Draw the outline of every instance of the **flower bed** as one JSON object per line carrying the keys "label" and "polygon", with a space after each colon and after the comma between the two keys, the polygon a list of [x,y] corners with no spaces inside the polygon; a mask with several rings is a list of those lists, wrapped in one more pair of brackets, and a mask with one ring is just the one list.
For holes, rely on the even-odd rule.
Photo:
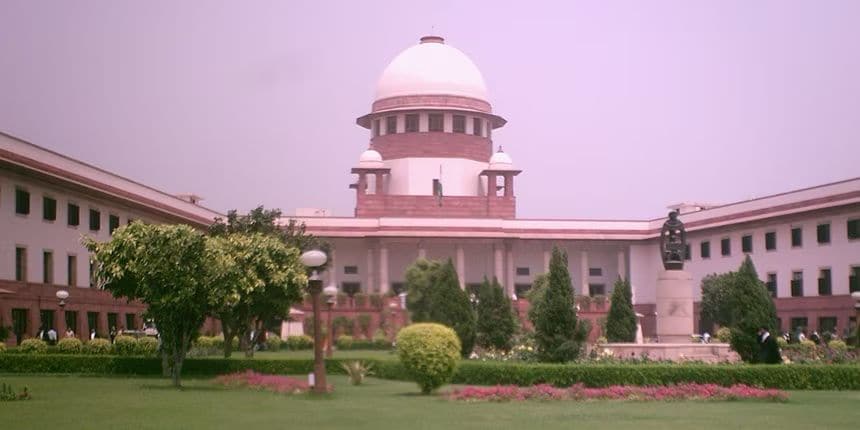
{"label": "flower bed", "polygon": [[470,386],[452,391],[447,395],[451,400],[468,401],[491,401],[496,402],[534,400],[570,400],[575,401],[598,400],[662,401],[673,400],[698,400],[719,401],[749,399],[773,401],[787,401],[788,397],[787,393],[781,390],[756,388],[745,385],[736,385],[725,387],[713,384],[683,384],[667,386],[614,386],[599,388],[587,388],[582,383],[565,388],[558,388],[545,384],[526,387],[520,387],[511,385],[487,387],[483,386]]}
{"label": "flower bed", "polygon": [[262,374],[249,370],[249,371],[233,373],[216,377],[214,383],[228,387],[244,387],[287,394],[300,394],[308,391],[309,387],[307,382],[295,378],[279,375]]}

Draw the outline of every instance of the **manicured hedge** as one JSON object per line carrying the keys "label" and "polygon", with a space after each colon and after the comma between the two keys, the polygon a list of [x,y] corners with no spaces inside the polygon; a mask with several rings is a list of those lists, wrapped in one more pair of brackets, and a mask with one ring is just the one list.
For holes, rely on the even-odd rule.
{"label": "manicured hedge", "polygon": [[[591,387],[602,387],[612,385],[662,385],[686,382],[713,383],[726,386],[740,383],[770,388],[810,390],[860,390],[860,365],[673,365],[669,364],[597,365],[564,365],[501,363],[462,361],[451,383],[477,385],[495,385],[499,384],[530,385],[542,382],[564,387],[579,382]],[[161,375],[161,361],[157,358],[110,356],[46,354],[37,355],[0,353],[0,373],[67,373],[131,375]],[[229,373],[249,369],[264,373],[281,374],[306,374],[312,372],[312,359],[287,359],[279,360],[203,358],[185,360],[183,374],[189,376],[208,376]],[[373,363],[375,376],[383,379],[410,380],[399,361],[366,359],[361,361]],[[333,374],[344,374],[339,363],[356,359],[328,359],[326,363],[327,371]]]}

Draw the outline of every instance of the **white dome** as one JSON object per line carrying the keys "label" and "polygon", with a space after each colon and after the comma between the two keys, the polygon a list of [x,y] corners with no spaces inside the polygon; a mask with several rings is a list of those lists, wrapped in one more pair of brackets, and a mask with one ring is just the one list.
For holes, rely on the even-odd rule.
{"label": "white dome", "polygon": [[474,63],[461,51],[444,43],[444,38],[433,36],[424,36],[420,43],[405,50],[392,60],[382,74],[377,84],[375,100],[379,100],[391,97],[413,95],[451,95],[468,97],[488,102],[487,89],[481,73]]}
{"label": "white dome", "polygon": [[358,166],[360,168],[383,168],[384,166],[382,157],[380,153],[372,149],[368,149],[360,155]]}
{"label": "white dome", "polygon": [[513,170],[513,163],[511,157],[500,149],[491,156],[489,163],[489,170]]}

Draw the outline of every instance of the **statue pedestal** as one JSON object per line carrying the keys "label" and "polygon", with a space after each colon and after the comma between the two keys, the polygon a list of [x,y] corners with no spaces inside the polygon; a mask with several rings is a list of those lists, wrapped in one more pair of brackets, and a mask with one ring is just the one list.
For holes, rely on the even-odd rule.
{"label": "statue pedestal", "polygon": [[687,272],[680,270],[663,270],[658,274],[656,293],[656,332],[659,343],[690,343],[694,328],[692,276]]}

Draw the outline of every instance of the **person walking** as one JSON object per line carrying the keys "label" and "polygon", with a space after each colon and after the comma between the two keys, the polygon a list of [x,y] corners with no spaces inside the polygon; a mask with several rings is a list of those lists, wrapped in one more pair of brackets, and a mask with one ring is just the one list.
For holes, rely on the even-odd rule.
{"label": "person walking", "polygon": [[759,354],[759,362],[767,364],[777,364],[782,362],[781,353],[780,355],[778,344],[765,327],[760,327],[758,331],[758,338],[760,347]]}

